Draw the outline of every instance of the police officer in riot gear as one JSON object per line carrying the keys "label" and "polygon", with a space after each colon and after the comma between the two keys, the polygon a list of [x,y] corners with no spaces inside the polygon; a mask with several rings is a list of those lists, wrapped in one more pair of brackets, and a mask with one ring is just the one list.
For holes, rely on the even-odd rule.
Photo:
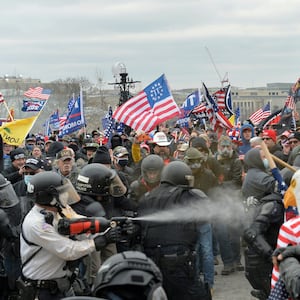
{"label": "police officer in riot gear", "polygon": [[141,197],[146,193],[150,191],[159,185],[160,181],[161,174],[164,164],[163,159],[159,156],[155,154],[150,154],[142,160],[141,165],[141,176],[136,180],[131,183],[130,188],[129,195],[130,199],[134,200],[134,201],[138,202]]}
{"label": "police officer in riot gear", "polygon": [[[196,275],[195,264],[195,247],[197,240],[197,227],[200,225],[193,221],[189,222],[182,222],[179,217],[178,221],[169,221],[159,220],[159,222],[149,222],[143,221],[141,224],[141,242],[145,254],[153,260],[157,264],[161,271],[164,279],[163,286],[167,294],[168,299],[211,299],[210,291]],[[146,215],[160,211],[165,211],[181,205],[186,207],[203,201],[203,206],[207,204],[205,194],[198,190],[192,189],[193,183],[193,177],[191,169],[182,161],[174,161],[165,166],[162,172],[160,186],[145,195],[140,201],[139,216]]]}
{"label": "police officer in riot gear", "polygon": [[[119,177],[116,171],[105,166],[99,163],[91,163],[82,168],[77,178],[76,189],[80,196],[80,201],[72,205],[72,208],[79,214],[87,216],[101,216],[110,219],[117,216],[133,216],[133,207],[131,206],[129,201],[125,196],[127,189]],[[128,248],[126,236],[127,231],[126,226],[131,221],[127,221],[122,231],[123,234],[121,235],[118,227],[111,229],[111,233],[114,233],[114,241],[102,248],[101,253],[92,253],[92,263],[91,265],[90,260],[84,259],[87,266],[91,266],[86,271],[91,275],[86,275],[86,280],[91,284],[96,273],[101,263],[113,254],[117,253],[118,249],[124,247]],[[95,202],[103,208],[96,211],[97,212],[87,210]]]}
{"label": "police officer in riot gear", "polygon": [[31,179],[28,185],[28,195],[33,198],[35,204],[26,216],[22,224],[21,241],[22,277],[19,281],[21,290],[20,294],[22,299],[35,299],[36,296],[39,300],[60,299],[65,296],[70,296],[74,295],[71,286],[67,265],[67,261],[76,260],[96,250],[99,250],[104,247],[114,239],[110,232],[110,230],[91,239],[82,240],[82,241],[73,240],[61,235],[57,232],[56,227],[60,218],[65,216],[64,210],[67,210],[70,217],[72,211],[68,205],[80,200],[79,196],[75,190],[71,182],[67,179],[54,172],[47,171],[34,175]]}
{"label": "police officer in riot gear", "polygon": [[11,183],[0,173],[0,241],[2,246],[3,262],[0,257],[0,264],[4,263],[3,264],[3,269],[7,278],[7,282],[1,285],[3,293],[7,293],[11,299],[16,296],[18,292],[15,284],[16,280],[20,275],[20,264],[21,264],[19,252],[19,237],[18,239],[19,226],[21,222],[21,208],[19,200],[15,192]]}

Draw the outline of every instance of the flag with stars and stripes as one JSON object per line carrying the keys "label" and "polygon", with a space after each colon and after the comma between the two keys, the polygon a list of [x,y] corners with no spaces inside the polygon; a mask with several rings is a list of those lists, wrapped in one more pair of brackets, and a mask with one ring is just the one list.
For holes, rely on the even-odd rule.
{"label": "flag with stars and stripes", "polygon": [[130,127],[136,131],[142,131],[149,134],[155,127],[164,122],[180,115],[180,110],[172,96],[171,92],[164,74],[162,75],[146,87],[139,93],[135,96],[131,98],[115,110],[113,114],[113,117],[116,121],[121,122]]}
{"label": "flag with stars and stripes", "polygon": [[113,131],[115,123],[113,117],[112,119],[113,111],[112,113],[112,108],[113,107],[109,106],[108,110],[105,116],[102,120],[102,126],[104,130],[104,142],[107,143],[111,138]]}
{"label": "flag with stars and stripes", "polygon": [[31,99],[34,98],[34,99],[47,100],[49,99],[51,92],[51,90],[49,89],[45,89],[41,87],[36,87],[34,88],[29,88],[25,93],[24,91],[24,96]]}

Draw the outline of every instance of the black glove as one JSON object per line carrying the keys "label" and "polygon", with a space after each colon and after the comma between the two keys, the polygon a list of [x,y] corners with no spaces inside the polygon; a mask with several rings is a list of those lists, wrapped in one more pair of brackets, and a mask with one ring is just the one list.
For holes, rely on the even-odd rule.
{"label": "black glove", "polygon": [[114,243],[119,241],[122,239],[121,236],[121,229],[118,225],[117,227],[111,228],[105,233],[94,238],[95,247],[97,251],[101,250],[102,248],[106,247],[106,245],[110,243]]}
{"label": "black glove", "polygon": [[300,245],[296,246],[289,246],[285,248],[278,248],[273,252],[273,256],[279,256],[277,255],[281,254],[283,258],[284,259],[288,257],[295,257],[299,258],[300,256]]}
{"label": "black glove", "polygon": [[127,219],[122,226],[122,228],[123,232],[124,232],[128,235],[133,235],[137,233],[139,229],[139,226],[135,224],[134,223],[131,219]]}

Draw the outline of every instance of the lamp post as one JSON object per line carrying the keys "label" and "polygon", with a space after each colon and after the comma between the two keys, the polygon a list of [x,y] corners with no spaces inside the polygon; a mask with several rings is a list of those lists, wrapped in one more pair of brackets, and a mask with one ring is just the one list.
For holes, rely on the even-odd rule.
{"label": "lamp post", "polygon": [[129,78],[125,64],[120,62],[118,62],[113,65],[112,70],[113,75],[115,79],[115,83],[108,83],[111,85],[119,86],[120,92],[119,106],[120,106],[126,102],[127,100],[131,98],[130,93],[130,88],[134,88],[134,84],[141,82],[139,81],[135,81],[131,78],[130,80]]}

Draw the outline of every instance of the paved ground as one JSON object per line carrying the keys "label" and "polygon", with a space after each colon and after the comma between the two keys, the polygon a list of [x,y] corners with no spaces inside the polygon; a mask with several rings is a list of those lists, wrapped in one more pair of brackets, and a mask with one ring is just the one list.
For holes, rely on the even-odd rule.
{"label": "paved ground", "polygon": [[215,268],[218,273],[215,277],[215,282],[213,296],[213,300],[257,300],[257,298],[252,297],[250,293],[251,289],[252,289],[245,276],[243,271],[233,273],[227,276],[221,275],[221,270],[223,269],[223,265],[220,258],[218,258],[220,263],[219,265],[215,266]]}

